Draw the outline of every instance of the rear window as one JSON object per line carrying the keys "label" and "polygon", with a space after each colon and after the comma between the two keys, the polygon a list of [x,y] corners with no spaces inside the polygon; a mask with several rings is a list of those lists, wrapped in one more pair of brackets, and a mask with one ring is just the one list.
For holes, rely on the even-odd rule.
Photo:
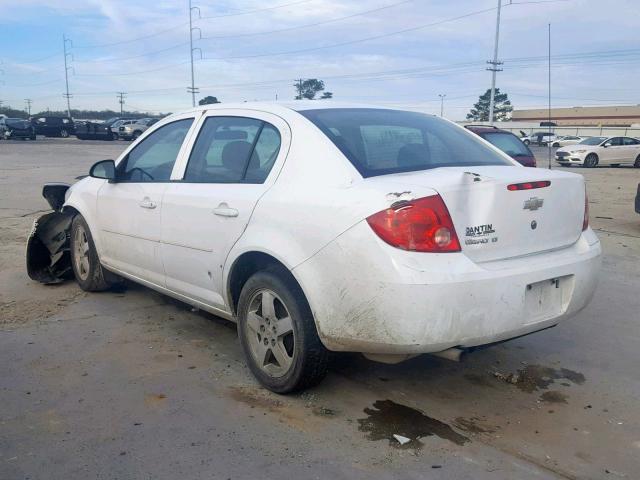
{"label": "rear window", "polygon": [[299,111],[299,113],[315,124],[341,151],[360,173],[364,177],[452,166],[513,165],[487,146],[475,136],[437,117],[414,112],[380,109],[358,109],[324,109]]}
{"label": "rear window", "polygon": [[511,157],[526,157],[533,156],[531,152],[524,143],[513,134],[505,132],[488,132],[481,135],[487,141]]}

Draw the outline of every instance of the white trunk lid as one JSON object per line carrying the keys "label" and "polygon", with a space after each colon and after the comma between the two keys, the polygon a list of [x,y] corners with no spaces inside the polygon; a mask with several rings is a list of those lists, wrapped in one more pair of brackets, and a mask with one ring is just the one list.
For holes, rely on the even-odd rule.
{"label": "white trunk lid", "polygon": [[[481,166],[477,167],[449,167],[389,176],[388,180],[409,186],[413,185],[432,188],[441,195],[451,215],[463,252],[474,261],[483,262],[509,258],[565,247],[575,243],[581,234],[584,214],[585,197],[584,180],[580,175],[543,169],[507,166]],[[548,187],[515,191],[508,190],[507,185],[544,180],[552,182]]]}

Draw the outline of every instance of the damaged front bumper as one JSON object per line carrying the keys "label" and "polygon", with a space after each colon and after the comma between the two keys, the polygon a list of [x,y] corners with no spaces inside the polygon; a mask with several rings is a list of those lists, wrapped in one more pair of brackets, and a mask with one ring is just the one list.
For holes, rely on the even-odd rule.
{"label": "damaged front bumper", "polygon": [[66,191],[71,187],[66,184],[54,183],[43,186],[43,196],[48,202],[54,211],[46,214],[35,220],[27,241],[26,258],[27,273],[31,279],[46,284],[52,284],[59,283],[72,276],[70,252],[70,238],[69,238],[71,223],[75,215],[75,211],[64,211],[63,207]]}

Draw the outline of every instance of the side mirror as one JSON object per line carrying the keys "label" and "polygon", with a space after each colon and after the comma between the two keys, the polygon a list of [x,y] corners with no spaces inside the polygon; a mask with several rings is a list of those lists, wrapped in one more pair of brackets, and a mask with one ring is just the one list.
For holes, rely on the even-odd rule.
{"label": "side mirror", "polygon": [[607,148],[612,145],[610,143],[606,143],[602,145],[603,148]]}
{"label": "side mirror", "polygon": [[90,177],[109,180],[110,182],[114,182],[116,178],[116,171],[115,164],[114,160],[109,159],[107,160],[103,160],[96,163],[92,166],[89,173]]}

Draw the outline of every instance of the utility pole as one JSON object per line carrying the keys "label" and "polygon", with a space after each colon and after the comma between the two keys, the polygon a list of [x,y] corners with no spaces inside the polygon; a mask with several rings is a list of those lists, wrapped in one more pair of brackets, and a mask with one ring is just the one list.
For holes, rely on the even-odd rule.
{"label": "utility pole", "polygon": [[[548,128],[550,134],[551,132],[551,75],[551,25],[549,22],[548,27]],[[547,142],[548,150],[548,168],[551,169],[551,154],[552,142]]]}
{"label": "utility pole", "polygon": [[191,93],[192,99],[192,106],[195,107],[196,105],[196,101],[195,97],[196,93],[199,93],[199,88],[195,87],[194,64],[194,51],[199,49],[201,60],[202,58],[202,51],[199,47],[193,48],[193,31],[197,29],[199,32],[201,39],[202,37],[201,30],[197,27],[193,27],[193,10],[197,9],[198,13],[198,18],[202,17],[201,16],[200,8],[196,6],[192,6],[192,0],[189,0],[189,31],[190,53],[191,82],[191,86],[187,87],[187,91]]}
{"label": "utility pole", "polygon": [[123,116],[123,108],[125,101],[124,97],[127,95],[127,92],[117,92],[117,95],[118,101],[120,105],[120,115]]}
{"label": "utility pole", "polygon": [[496,73],[503,70],[497,66],[504,64],[498,60],[499,31],[500,26],[501,4],[503,0],[498,0],[496,24],[495,37],[493,60],[486,62],[492,66],[486,70],[493,72],[492,73],[492,79],[490,96],[489,117],[490,126],[494,124],[494,113],[495,95]]}
{"label": "utility pole", "polygon": [[71,46],[73,45],[71,40],[66,38],[65,34],[63,34],[63,45],[64,57],[65,79],[66,92],[62,96],[66,98],[67,105],[67,109],[68,117],[71,117],[70,99],[72,96],[69,92],[68,70],[74,68],[69,66],[67,60],[70,54],[73,60],[73,54],[67,52],[67,48],[68,42]]}
{"label": "utility pole", "polygon": [[32,99],[27,98],[25,100],[26,109],[30,118],[31,115],[31,111]]}
{"label": "utility pole", "polygon": [[298,92],[297,99],[301,100],[303,99],[302,95],[302,91],[303,79],[299,79],[296,81],[297,83],[296,87]]}
{"label": "utility pole", "polygon": [[443,117],[444,97],[445,99],[446,95],[447,94],[438,94],[439,98],[440,96],[441,103],[440,116]]}

